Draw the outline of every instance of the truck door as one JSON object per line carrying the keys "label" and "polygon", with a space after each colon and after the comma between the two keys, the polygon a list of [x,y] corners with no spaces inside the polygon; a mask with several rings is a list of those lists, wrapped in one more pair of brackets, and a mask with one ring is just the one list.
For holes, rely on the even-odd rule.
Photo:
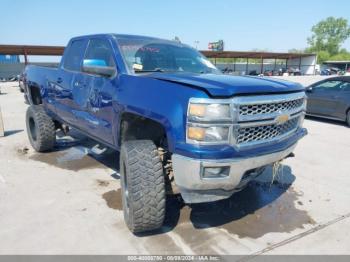
{"label": "truck door", "polygon": [[312,91],[308,93],[308,112],[312,114],[321,115],[331,117],[337,117],[337,111],[339,99],[340,91],[341,91],[340,87],[343,82],[336,80],[327,80],[312,87]]}
{"label": "truck door", "polygon": [[82,87],[83,83],[78,81],[81,74],[81,67],[84,53],[88,42],[87,39],[78,39],[70,42],[64,54],[62,62],[57,74],[57,79],[53,81],[55,93],[55,106],[57,115],[69,124],[73,126],[77,126],[77,120],[75,112],[80,110],[80,105],[76,102],[82,99],[80,93],[74,93],[74,91]]}
{"label": "truck door", "polygon": [[[115,116],[114,109],[112,102],[117,93],[116,89],[118,88],[118,80],[116,77],[116,63],[113,50],[109,40],[100,38],[92,38],[89,41],[83,62],[83,68],[84,73],[82,81],[85,85],[84,89],[88,92],[84,98],[86,103],[85,106],[85,126],[89,134],[109,144],[113,144],[113,117]],[[100,72],[85,70],[89,65],[93,68],[109,68],[111,72],[110,76],[104,75]]]}

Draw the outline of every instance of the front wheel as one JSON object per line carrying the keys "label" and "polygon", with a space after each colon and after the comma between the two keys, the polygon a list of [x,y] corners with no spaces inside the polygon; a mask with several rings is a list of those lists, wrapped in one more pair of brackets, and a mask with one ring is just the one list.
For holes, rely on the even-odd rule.
{"label": "front wheel", "polygon": [[348,126],[350,127],[350,108],[347,113],[347,116],[346,121]]}
{"label": "front wheel", "polygon": [[129,229],[134,233],[139,233],[154,230],[160,228],[163,224],[165,213],[165,203],[166,199],[165,188],[165,182],[162,163],[155,145],[151,140],[136,140],[134,141],[126,141],[122,143],[120,154],[120,172],[122,192],[122,198],[124,217],[126,223]]}

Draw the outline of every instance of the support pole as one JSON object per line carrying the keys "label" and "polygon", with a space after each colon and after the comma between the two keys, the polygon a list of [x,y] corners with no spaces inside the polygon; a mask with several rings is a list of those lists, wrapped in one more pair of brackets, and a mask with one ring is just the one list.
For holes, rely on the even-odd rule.
{"label": "support pole", "polygon": [[246,62],[247,60],[246,65],[246,75],[250,74],[248,72],[248,66],[249,58],[247,58]]}
{"label": "support pole", "polygon": [[24,49],[24,55],[25,65],[27,65],[28,64],[28,60],[27,53],[26,49]]}
{"label": "support pole", "polygon": [[315,56],[315,60],[313,62],[313,66],[314,70],[313,71],[313,75],[316,75],[316,66],[318,58],[317,53]]}
{"label": "support pole", "polygon": [[263,74],[264,64],[264,60],[262,56],[261,57],[261,74]]}

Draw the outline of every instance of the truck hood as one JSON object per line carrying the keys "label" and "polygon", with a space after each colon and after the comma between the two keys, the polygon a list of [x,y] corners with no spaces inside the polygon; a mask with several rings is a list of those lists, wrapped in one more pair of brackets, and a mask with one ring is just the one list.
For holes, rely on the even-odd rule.
{"label": "truck hood", "polygon": [[245,94],[262,94],[290,92],[300,91],[305,90],[303,86],[297,83],[269,78],[246,76],[235,76],[215,74],[201,74],[179,73],[153,73],[146,76],[163,81],[167,81],[199,88],[205,91],[214,97],[226,97]]}

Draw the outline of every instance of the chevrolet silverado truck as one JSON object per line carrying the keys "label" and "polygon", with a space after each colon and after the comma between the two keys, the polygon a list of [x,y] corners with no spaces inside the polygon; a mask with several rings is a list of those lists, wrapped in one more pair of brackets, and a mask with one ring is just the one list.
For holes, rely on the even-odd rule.
{"label": "chevrolet silverado truck", "polygon": [[167,193],[180,193],[185,203],[197,203],[215,201],[227,198],[244,187],[249,181],[261,173],[267,165],[277,162],[291,155],[297,143],[307,132],[302,126],[306,105],[306,98],[303,86],[290,82],[256,77],[224,75],[205,57],[193,48],[177,42],[141,36],[110,34],[102,34],[72,38],[66,47],[58,69],[28,65],[25,70],[25,92],[30,104],[26,114],[27,133],[32,147],[39,152],[47,152],[55,147],[57,130],[68,132],[69,128],[74,128],[98,143],[119,152],[114,159],[119,162],[123,210],[125,221],[130,230],[135,233],[153,230],[161,227],[165,216],[166,198]]}

